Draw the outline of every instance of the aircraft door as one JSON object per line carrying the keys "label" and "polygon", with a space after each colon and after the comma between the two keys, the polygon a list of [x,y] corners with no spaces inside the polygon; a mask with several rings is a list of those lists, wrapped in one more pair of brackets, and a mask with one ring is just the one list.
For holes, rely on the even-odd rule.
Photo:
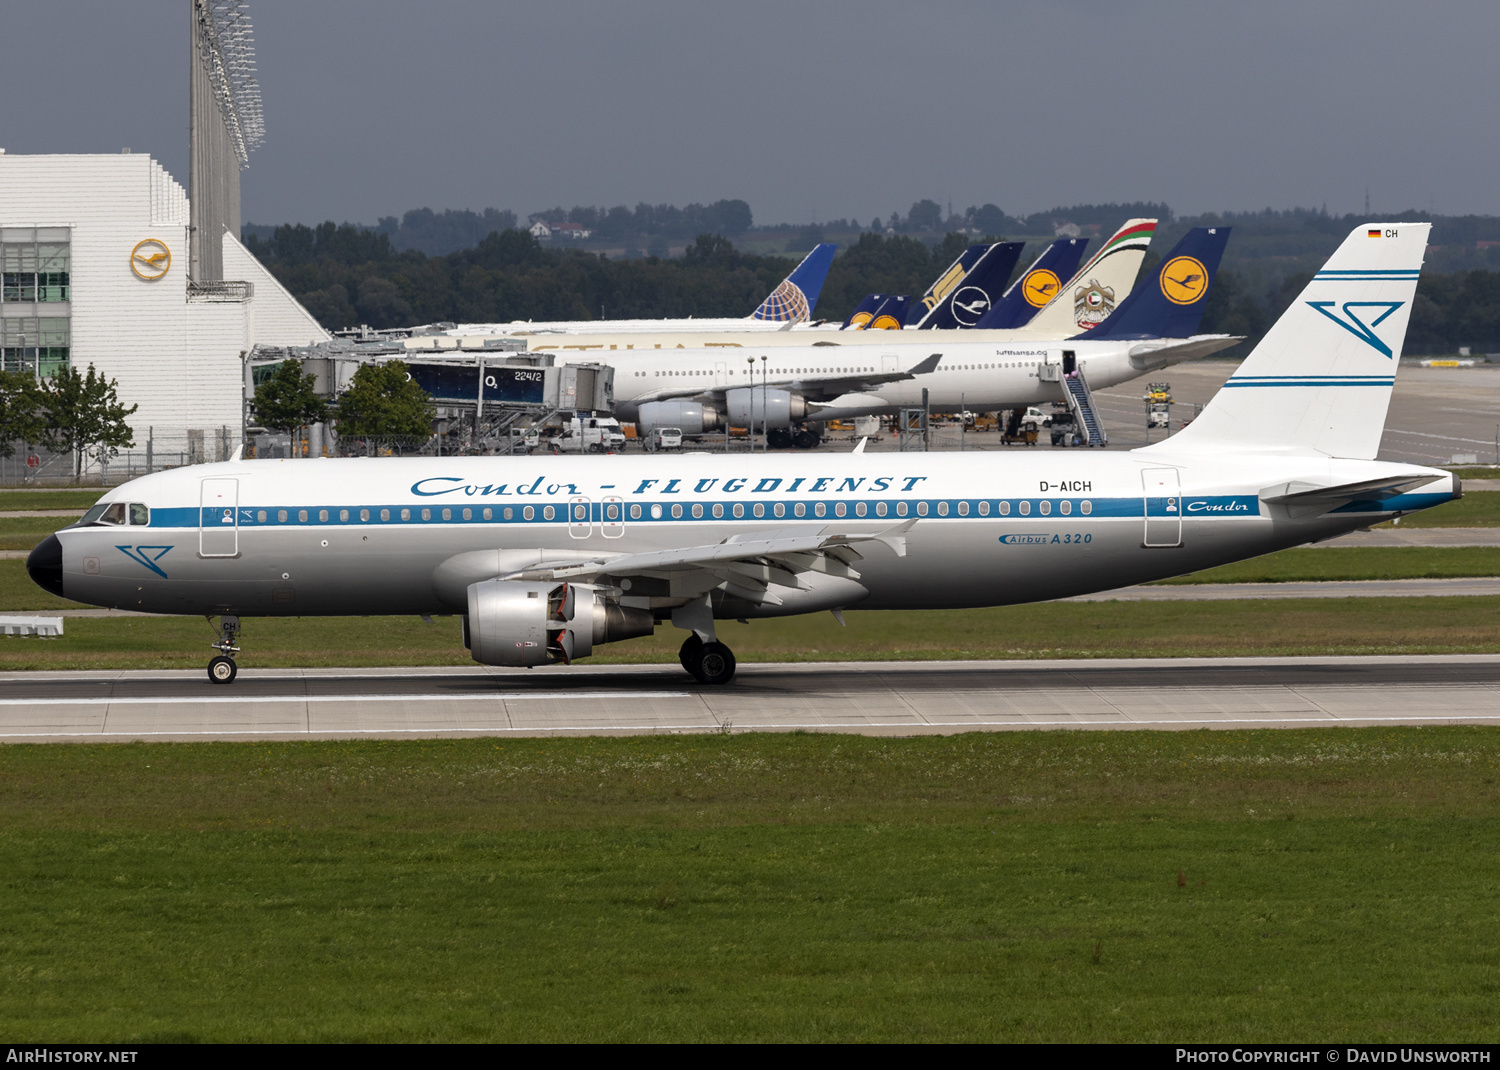
{"label": "aircraft door", "polygon": [[889,374],[894,374],[900,372],[898,356],[891,354],[881,356],[881,367],[882,373]]}
{"label": "aircraft door", "polygon": [[200,495],[200,557],[234,557],[238,555],[238,515],[237,494],[238,480],[233,478],[206,478],[201,480]]}
{"label": "aircraft door", "polygon": [[610,496],[603,499],[601,517],[601,531],[605,538],[618,538],[624,534],[624,504],[621,498],[614,496]]}
{"label": "aircraft door", "polygon": [[592,532],[591,503],[587,497],[578,496],[570,499],[569,506],[569,534],[574,538],[588,538]]}
{"label": "aircraft door", "polygon": [[1178,547],[1182,545],[1182,508],[1179,475],[1176,468],[1150,468],[1142,470],[1145,521],[1143,545],[1147,547]]}
{"label": "aircraft door", "polygon": [[727,366],[726,362],[717,362],[715,365],[715,376],[714,380],[715,386],[724,387],[729,385]]}
{"label": "aircraft door", "polygon": [[1077,364],[1076,351],[1070,350],[1064,350],[1061,355],[1062,357],[1062,370],[1064,376],[1072,376],[1077,370]]}

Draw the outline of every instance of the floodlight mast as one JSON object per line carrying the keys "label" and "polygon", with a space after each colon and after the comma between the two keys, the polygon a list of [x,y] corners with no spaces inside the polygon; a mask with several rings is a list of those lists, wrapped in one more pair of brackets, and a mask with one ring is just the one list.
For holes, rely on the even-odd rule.
{"label": "floodlight mast", "polygon": [[221,115],[242,168],[248,166],[248,154],[264,142],[265,131],[262,102],[256,72],[252,31],[245,0],[192,0],[194,22],[198,46],[197,52],[208,78]]}
{"label": "floodlight mast", "polygon": [[189,0],[191,23],[190,56],[190,222],[188,272],[189,285],[223,282],[223,236],[226,232],[237,238],[241,229],[240,171],[248,165],[248,155],[264,141],[265,127],[246,0]]}

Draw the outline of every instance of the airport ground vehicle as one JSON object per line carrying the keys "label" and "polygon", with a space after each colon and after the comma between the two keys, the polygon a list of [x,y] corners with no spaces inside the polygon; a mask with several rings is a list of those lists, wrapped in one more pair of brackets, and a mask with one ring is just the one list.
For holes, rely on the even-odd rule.
{"label": "airport ground vehicle", "polygon": [[519,667],[570,663],[605,643],[645,635],[665,621],[689,633],[680,652],[683,666],[704,684],[726,684],[735,674],[734,654],[717,638],[715,621],[828,611],[999,606],[1060,598],[1172,576],[1324,539],[1451,500],[1462,493],[1457,477],[1439,468],[1375,461],[1430,225],[1398,222],[1356,228],[1185,432],[1133,451],[1041,451],[999,460],[989,453],[693,454],[612,459],[447,457],[228,461],[155,473],[111,489],[79,523],[48,537],[30,553],[26,570],[38,585],[61,597],[110,608],[219,617],[211,681],[232,682],[243,617],[300,615],[451,614],[461,617],[463,643],[482,664]]}
{"label": "airport ground vehicle", "polygon": [[681,450],[683,442],[683,436],[680,428],[653,428],[643,441],[643,448],[648,452],[655,452],[675,450]]}
{"label": "airport ground vehicle", "polygon": [[564,424],[559,434],[544,440],[544,447],[554,454],[567,453],[601,453],[622,450],[626,443],[626,437],[617,420],[611,417],[583,415],[575,415],[571,420]]}

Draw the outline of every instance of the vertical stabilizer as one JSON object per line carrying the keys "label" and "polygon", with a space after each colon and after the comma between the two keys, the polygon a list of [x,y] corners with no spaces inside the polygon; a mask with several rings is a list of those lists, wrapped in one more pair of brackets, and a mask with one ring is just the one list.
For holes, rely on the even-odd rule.
{"label": "vertical stabilizer", "polygon": [[772,292],[752,314],[750,319],[780,322],[805,322],[810,319],[836,250],[836,244],[824,243],[816,246],[776,289]]}
{"label": "vertical stabilizer", "polygon": [[955,329],[974,326],[991,308],[995,300],[1002,294],[1024,246],[1024,242],[1003,242],[979,247],[981,254],[965,275],[938,300],[928,305],[915,305],[911,313],[922,315],[914,326],[919,329]]}
{"label": "vertical stabilizer", "polygon": [[867,294],[846,320],[840,329],[847,330],[856,330],[863,329],[868,324],[877,308],[883,303],[887,295],[881,294]]}
{"label": "vertical stabilizer", "polygon": [[1103,323],[1077,338],[1096,340],[1126,340],[1156,338],[1189,338],[1197,333],[1231,229],[1231,227],[1193,228],[1177,243],[1154,272],[1140,283]]}
{"label": "vertical stabilizer", "polygon": [[1355,229],[1188,428],[1155,448],[1250,451],[1312,451],[1339,458],[1374,459],[1377,454],[1430,229],[1427,223],[1367,224]]}
{"label": "vertical stabilizer", "polygon": [[1028,333],[1045,333],[1048,337],[1067,338],[1102,323],[1131,289],[1157,225],[1155,219],[1133,219],[1126,222],[1076,274],[1057,297],[1035,315],[1027,327]]}
{"label": "vertical stabilizer", "polygon": [[975,329],[1014,329],[1026,326],[1040,309],[1044,307],[1062,292],[1065,280],[1073,278],[1088,243],[1086,238],[1061,238],[1052,242],[975,325]]}

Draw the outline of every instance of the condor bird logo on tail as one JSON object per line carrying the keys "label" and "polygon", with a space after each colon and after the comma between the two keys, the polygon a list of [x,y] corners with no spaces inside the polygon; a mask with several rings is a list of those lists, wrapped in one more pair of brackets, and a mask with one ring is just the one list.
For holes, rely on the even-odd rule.
{"label": "condor bird logo on tail", "polygon": [[[1343,318],[1331,309],[1336,305],[1336,301],[1308,301],[1308,305],[1360,339],[1389,359],[1393,357],[1393,350],[1376,335],[1373,329],[1378,326],[1403,306],[1405,302],[1346,302],[1341,307]],[[1368,322],[1357,313],[1355,309],[1384,309],[1380,314]]]}

